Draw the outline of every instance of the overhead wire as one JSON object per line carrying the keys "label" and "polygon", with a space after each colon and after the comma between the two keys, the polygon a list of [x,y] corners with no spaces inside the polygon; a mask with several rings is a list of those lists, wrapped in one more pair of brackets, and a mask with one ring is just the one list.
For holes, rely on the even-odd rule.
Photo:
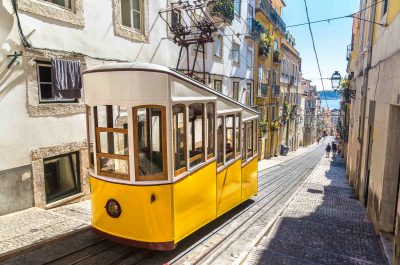
{"label": "overhead wire", "polygon": [[[316,59],[319,72],[321,82],[323,90],[325,92],[325,88],[324,84],[321,70],[319,62],[319,60],[316,48],[313,34],[311,26],[311,23],[308,24],[308,25],[311,38]],[[310,22],[309,14],[308,11],[307,0],[304,0],[306,14],[308,22]],[[329,105],[326,96],[326,94],[324,93],[325,100],[326,101],[326,105],[329,109]]]}

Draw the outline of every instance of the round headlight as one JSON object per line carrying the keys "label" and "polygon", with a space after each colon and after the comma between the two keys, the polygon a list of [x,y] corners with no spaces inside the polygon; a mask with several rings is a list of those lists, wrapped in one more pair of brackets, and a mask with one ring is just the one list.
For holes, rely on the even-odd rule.
{"label": "round headlight", "polygon": [[113,218],[118,218],[121,214],[122,210],[120,204],[114,199],[109,199],[106,204],[105,208],[108,215]]}

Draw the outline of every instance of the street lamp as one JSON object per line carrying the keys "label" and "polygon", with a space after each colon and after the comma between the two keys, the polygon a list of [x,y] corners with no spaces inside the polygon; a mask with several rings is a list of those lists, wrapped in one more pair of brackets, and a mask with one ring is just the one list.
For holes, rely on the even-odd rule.
{"label": "street lamp", "polygon": [[341,76],[339,72],[337,71],[335,71],[332,76],[331,79],[332,87],[335,91],[339,88],[341,80]]}

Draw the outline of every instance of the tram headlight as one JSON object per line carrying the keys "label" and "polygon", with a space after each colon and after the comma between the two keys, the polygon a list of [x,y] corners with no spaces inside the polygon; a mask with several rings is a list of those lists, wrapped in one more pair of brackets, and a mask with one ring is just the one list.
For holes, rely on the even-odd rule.
{"label": "tram headlight", "polygon": [[106,204],[105,206],[107,214],[111,217],[114,218],[118,218],[121,214],[122,210],[120,204],[114,199],[109,199]]}

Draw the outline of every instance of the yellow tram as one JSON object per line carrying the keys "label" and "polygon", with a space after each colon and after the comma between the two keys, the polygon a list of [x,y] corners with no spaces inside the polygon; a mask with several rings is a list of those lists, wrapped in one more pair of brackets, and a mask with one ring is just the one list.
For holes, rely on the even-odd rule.
{"label": "yellow tram", "polygon": [[258,115],[256,111],[229,98],[180,73],[163,66],[141,63],[118,63],[100,66],[84,72],[83,79],[87,109],[88,137],[89,141],[90,181],[92,201],[92,224],[94,231],[110,239],[139,247],[160,250],[173,250],[179,241],[257,193],[258,186],[257,165],[257,121]]}

